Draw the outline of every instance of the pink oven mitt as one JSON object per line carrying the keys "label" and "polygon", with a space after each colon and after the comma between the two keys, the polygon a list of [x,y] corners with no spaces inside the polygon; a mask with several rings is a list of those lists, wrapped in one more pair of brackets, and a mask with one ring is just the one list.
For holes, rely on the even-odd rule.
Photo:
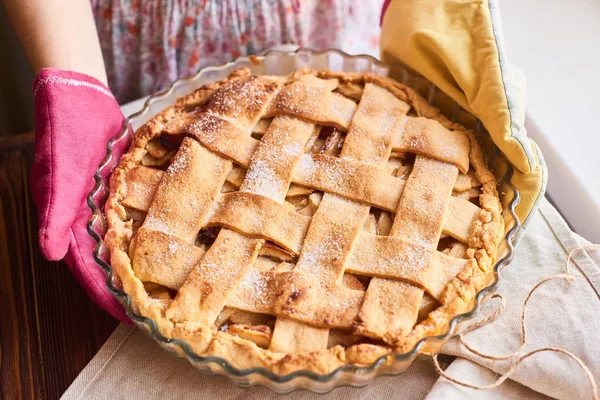
{"label": "pink oven mitt", "polygon": [[33,83],[36,125],[35,142],[35,159],[31,176],[31,182],[33,197],[38,209],[39,243],[43,255],[48,259],[54,261],[64,258],[71,271],[92,299],[102,308],[121,321],[129,321],[121,305],[108,290],[105,284],[106,276],[94,260],[92,254],[94,243],[86,228],[91,212],[86,203],[86,198],[94,183],[94,174],[105,153],[107,141],[121,130],[124,118],[117,103],[109,89],[99,81],[87,75],[70,71],[43,69]]}

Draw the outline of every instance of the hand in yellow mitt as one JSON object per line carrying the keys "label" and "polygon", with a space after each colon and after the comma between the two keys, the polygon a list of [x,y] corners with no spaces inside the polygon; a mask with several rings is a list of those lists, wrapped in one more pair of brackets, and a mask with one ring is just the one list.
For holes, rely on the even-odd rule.
{"label": "hand in yellow mitt", "polygon": [[498,7],[496,0],[453,0],[449,1],[429,0],[391,0],[384,8],[382,17],[381,58],[385,63],[401,63],[421,74],[482,122],[496,145],[516,169],[512,181],[520,192],[522,200],[516,211],[521,221],[525,223],[544,193],[547,173],[541,153],[535,142],[528,138],[524,127],[525,111],[525,80],[521,71],[508,63],[503,49]]}

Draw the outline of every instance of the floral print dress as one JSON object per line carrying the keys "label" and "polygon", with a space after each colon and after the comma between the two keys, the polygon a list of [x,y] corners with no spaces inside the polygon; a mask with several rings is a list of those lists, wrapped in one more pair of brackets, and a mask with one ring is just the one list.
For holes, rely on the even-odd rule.
{"label": "floral print dress", "polygon": [[176,79],[193,73],[204,66],[223,63],[242,55],[253,54],[281,44],[292,44],[318,49],[339,48],[349,53],[379,55],[379,17],[383,0],[125,0],[91,0],[111,90],[121,104],[163,89]]}

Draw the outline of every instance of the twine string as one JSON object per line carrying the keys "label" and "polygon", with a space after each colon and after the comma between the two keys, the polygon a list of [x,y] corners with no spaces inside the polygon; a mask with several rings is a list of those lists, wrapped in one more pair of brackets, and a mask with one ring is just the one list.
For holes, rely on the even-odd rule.
{"label": "twine string", "polygon": [[494,321],[503,311],[505,307],[506,303],[504,298],[500,293],[495,293],[491,296],[490,300],[497,298],[501,300],[500,306],[492,313],[488,316],[472,324],[465,329],[459,336],[460,339],[462,339],[462,335],[475,330],[485,325]]}
{"label": "twine string", "polygon": [[[471,330],[470,328],[458,336],[459,342],[472,353],[484,358],[497,361],[506,360],[519,355],[526,345],[527,338],[526,321],[526,313],[527,305],[535,291],[541,286],[550,281],[557,279],[564,279],[570,282],[574,280],[574,276],[567,274],[559,274],[544,279],[535,285],[528,294],[523,306],[521,316],[521,344],[518,349],[508,354],[498,356],[486,354],[471,347],[464,339],[463,335]],[[502,298],[502,304],[494,314],[494,319],[504,310],[505,304],[504,298]],[[482,324],[476,327],[484,326]],[[499,295],[497,296],[501,297],[503,296]]]}
{"label": "twine string", "polygon": [[[570,270],[569,265],[571,264],[573,256],[579,251],[583,251],[587,253],[588,250],[600,250],[600,244],[591,244],[589,245],[585,245],[576,247],[569,252],[565,268],[567,273],[570,274]],[[590,284],[590,285],[596,294],[600,301],[600,294],[594,285],[592,285],[587,276],[581,269],[577,263],[573,262],[576,267],[586,278]],[[593,263],[596,267],[600,269],[595,263]]]}

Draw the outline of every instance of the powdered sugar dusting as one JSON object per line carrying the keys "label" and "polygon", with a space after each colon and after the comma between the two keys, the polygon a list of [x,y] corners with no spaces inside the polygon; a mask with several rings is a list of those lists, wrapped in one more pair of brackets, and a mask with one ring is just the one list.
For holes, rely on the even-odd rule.
{"label": "powdered sugar dusting", "polygon": [[167,170],[167,174],[172,176],[176,174],[182,173],[185,168],[189,164],[191,156],[191,147],[184,142],[181,146],[175,157],[175,158]]}
{"label": "powdered sugar dusting", "polygon": [[287,117],[278,117],[272,122],[253,156],[247,173],[240,190],[259,194],[279,202],[283,201],[291,179],[292,169],[297,158],[303,151],[303,144],[296,135],[288,130],[293,130],[296,124],[307,124],[299,129],[308,129],[312,126],[298,120],[293,120]]}
{"label": "powdered sugar dusting", "polygon": [[319,96],[324,94],[324,90],[302,82],[295,82],[285,87],[279,94],[276,100],[276,107],[279,112],[285,112],[300,115],[308,115],[312,113],[317,103],[315,101]]}
{"label": "powdered sugar dusting", "polygon": [[325,187],[334,192],[340,192],[347,182],[347,168],[344,168],[344,163],[338,158],[331,156],[306,154],[301,157],[299,165],[295,172],[297,178],[302,181],[306,182],[319,187]]}
{"label": "powdered sugar dusting", "polygon": [[343,261],[348,251],[348,238],[343,236],[344,228],[338,227],[336,222],[330,221],[331,225],[327,231],[321,233],[320,240],[308,240],[306,241],[297,264],[297,269],[307,273],[316,277],[321,284],[331,284],[337,277],[339,273],[338,268],[343,266],[338,262]]}
{"label": "powdered sugar dusting", "polygon": [[317,168],[312,156],[309,154],[305,154],[301,157],[297,173],[301,173],[305,180],[310,177],[315,175]]}
{"label": "powdered sugar dusting", "polygon": [[268,284],[266,277],[266,274],[256,269],[251,269],[239,285],[239,290],[245,294],[245,299],[250,307],[257,310],[261,310],[269,305]]}
{"label": "powdered sugar dusting", "polygon": [[239,79],[235,79],[228,82],[219,90],[214,94],[209,105],[209,109],[218,115],[235,117],[236,124],[244,131],[250,131],[257,122],[257,118],[254,117],[266,104],[269,99],[271,94],[274,93],[278,86],[274,81],[266,78],[255,76],[249,76]]}
{"label": "powdered sugar dusting", "polygon": [[300,153],[302,149],[301,145],[297,142],[292,142],[283,145],[280,150],[281,154],[288,157],[295,157]]}
{"label": "powdered sugar dusting", "polygon": [[245,177],[242,187],[240,190],[259,194],[272,199],[278,199],[282,197],[280,188],[284,182],[275,172],[271,165],[264,160],[258,159],[253,162]]}
{"label": "powdered sugar dusting", "polygon": [[170,230],[170,226],[159,218],[157,218],[150,214],[148,214],[148,215],[143,224],[143,225],[146,229],[151,230],[165,232],[169,232]]}

